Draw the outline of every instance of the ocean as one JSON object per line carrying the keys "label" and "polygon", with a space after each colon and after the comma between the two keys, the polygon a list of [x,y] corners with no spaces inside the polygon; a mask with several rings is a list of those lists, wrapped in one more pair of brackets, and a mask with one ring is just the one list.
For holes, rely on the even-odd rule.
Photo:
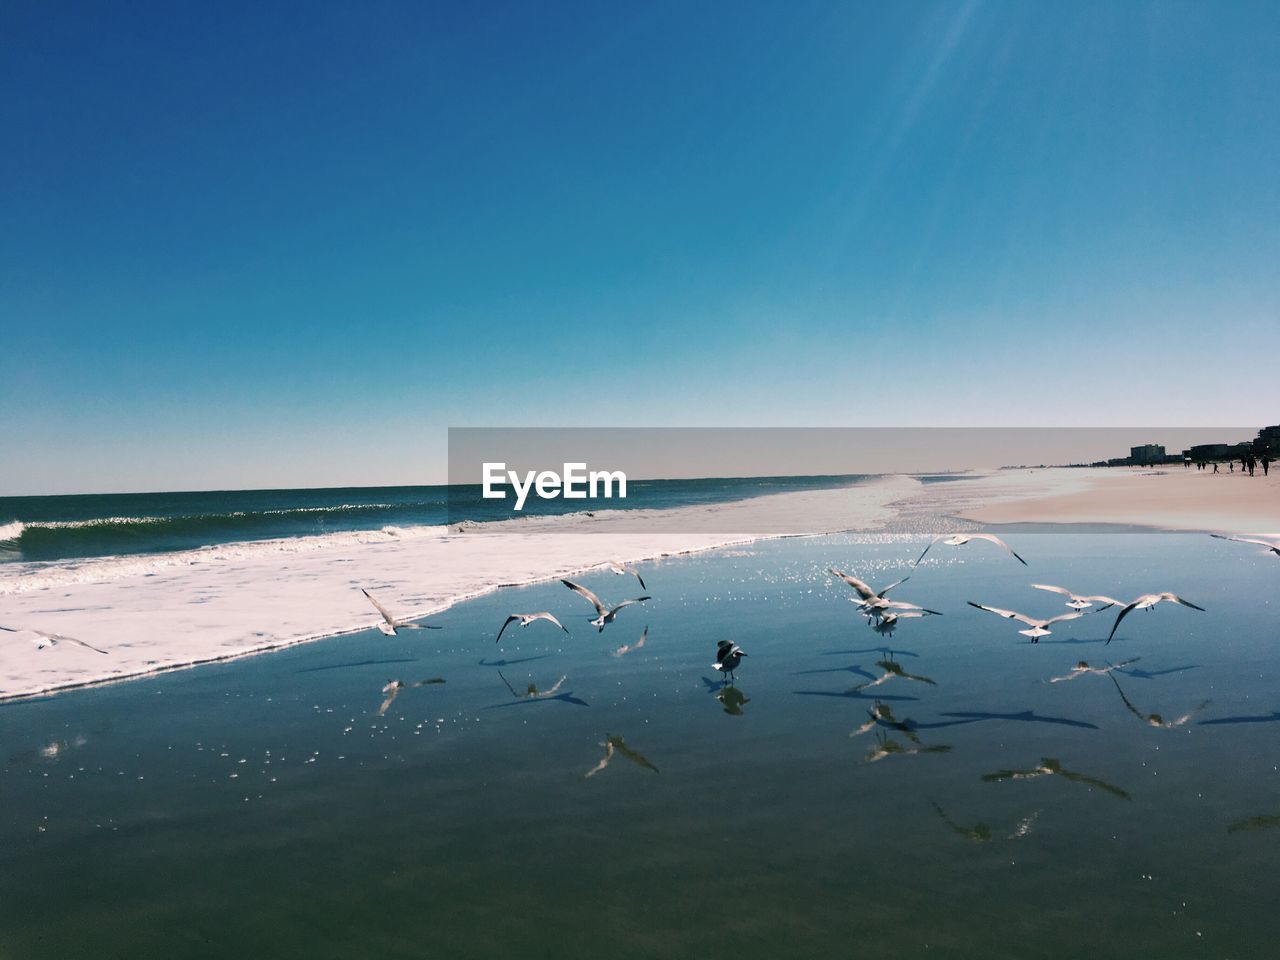
{"label": "ocean", "polygon": [[[479,485],[428,486],[110,494],[0,498],[0,562],[35,562],[184,550],[221,544],[394,527],[436,526],[463,521],[481,523],[512,518],[508,502],[483,499]],[[627,498],[602,501],[594,509],[624,510],[659,509],[739,501],[763,495],[850,486],[869,479],[864,475],[730,478],[629,481]],[[585,502],[530,498],[522,516],[554,516],[583,511]]]}
{"label": "ocean", "polygon": [[[500,589],[432,617],[442,629],[385,637],[369,629],[247,659],[0,705],[0,957],[353,957],[729,957],[1162,958],[1271,957],[1280,929],[1271,898],[1280,860],[1276,591],[1280,562],[1262,550],[1197,534],[1008,533],[1026,568],[991,545],[938,546],[912,571],[925,536],[845,535],[760,542],[638,565],[653,600],[626,608],[602,634],[587,624],[589,606],[556,582]],[[1062,597],[1031,589],[1031,581],[1126,597],[1168,588],[1206,608],[1205,613],[1170,604],[1129,614],[1108,647],[1115,609],[1058,624],[1036,645],[1016,632],[1022,626],[968,606],[970,600],[1047,617],[1067,611]],[[911,575],[893,595],[938,611],[882,637],[866,625],[830,565],[880,585]],[[542,622],[492,641],[511,610],[553,610],[572,636]],[[717,640],[735,639],[748,653],[731,687],[711,667]],[[386,682],[446,681],[404,689],[379,717]],[[608,598],[627,588],[600,572],[582,580]],[[1114,672],[1052,683],[1082,661]],[[884,662],[915,676],[863,687],[885,673]],[[522,697],[531,684],[552,697]]]}

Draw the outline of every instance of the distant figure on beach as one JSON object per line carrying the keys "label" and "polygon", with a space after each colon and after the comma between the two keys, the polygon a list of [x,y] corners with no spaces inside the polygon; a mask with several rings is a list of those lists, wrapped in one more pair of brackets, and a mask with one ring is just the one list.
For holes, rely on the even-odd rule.
{"label": "distant figure on beach", "polygon": [[1269,465],[1271,461],[1269,456],[1264,455],[1261,459],[1261,463],[1263,471],[1265,478],[1269,472]]}
{"label": "distant figure on beach", "polygon": [[1219,465],[1216,461],[1213,466],[1213,471],[1211,471],[1215,474],[1219,474]]}

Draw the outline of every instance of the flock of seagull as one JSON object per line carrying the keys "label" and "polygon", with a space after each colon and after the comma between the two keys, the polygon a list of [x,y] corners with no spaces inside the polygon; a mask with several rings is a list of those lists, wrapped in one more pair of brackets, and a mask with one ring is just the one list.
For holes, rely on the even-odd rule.
{"label": "flock of seagull", "polygon": [[[1164,601],[1204,612],[1204,608],[1169,591],[1147,593],[1127,602],[1102,594],[1078,594],[1066,587],[1033,582],[1031,588],[1064,596],[1069,612],[1042,618],[969,600],[972,607],[1024,625],[1018,632],[1035,643],[1051,633],[1050,627],[1119,607],[1106,641],[1109,645],[1121,623],[1134,610],[1150,610]],[[876,633],[891,635],[901,621],[942,615],[940,611],[888,595],[910,579],[909,575],[877,590],[856,576],[832,567],[830,573],[855,591],[854,604]],[[888,756],[947,751],[951,748],[922,745],[911,722],[897,719],[888,706],[876,701],[865,723],[850,734],[855,737],[877,728],[903,733],[913,745],[909,748],[884,736],[866,758],[872,763]],[[1048,679],[1049,683],[1065,682],[1089,675],[1105,676],[1113,682],[1127,710],[1148,725],[1163,728],[1179,728],[1208,705],[1208,701],[1173,720],[1139,710],[1126,696],[1114,673],[1141,658],[1135,658],[1097,668],[1081,660],[1068,674]],[[732,688],[746,652],[732,640],[719,640],[711,667],[723,677],[716,693],[728,713],[741,714],[741,704],[749,702]],[[609,605],[590,589],[568,578],[560,583],[590,604],[595,614],[586,620],[601,633],[627,607],[653,599],[647,594]],[[912,564],[913,569],[938,545],[961,547],[976,542],[993,544],[1024,565],[1028,562],[999,537],[985,532],[936,536]],[[397,636],[400,630],[441,629],[436,625],[396,616],[365,588],[359,589],[382,618],[375,626],[385,636]],[[889,651],[887,658],[876,663],[884,673],[850,690],[856,696],[896,678],[935,685],[930,677],[906,672]],[[589,778],[604,770],[616,754],[657,773],[657,767],[625,744],[621,737],[610,736],[600,745],[606,751],[598,764],[584,775]],[[569,631],[554,613],[547,611],[509,613],[494,638],[497,644],[513,623],[525,628],[544,620],[569,636]],[[1026,771],[1001,771],[988,779],[1017,779],[1054,774],[1093,783],[1113,792],[1123,792],[1061,769],[1055,760],[1045,759],[1040,766]],[[375,714],[383,718],[399,695],[406,689],[446,683],[442,677],[409,682],[391,678],[381,690],[383,698]],[[516,699],[556,698],[567,679],[563,676],[545,691],[530,683],[522,693],[499,672],[504,684]],[[41,650],[67,641],[106,656],[108,651],[70,636],[27,628],[37,636],[36,647]],[[1215,538],[1261,546],[1280,557],[1280,541],[1213,534]],[[637,570],[611,560],[600,566],[619,576],[633,576],[644,590],[644,580]],[[637,641],[617,647],[611,654],[617,658],[644,647],[648,633],[647,626]],[[17,634],[19,628],[0,625],[0,630]]]}

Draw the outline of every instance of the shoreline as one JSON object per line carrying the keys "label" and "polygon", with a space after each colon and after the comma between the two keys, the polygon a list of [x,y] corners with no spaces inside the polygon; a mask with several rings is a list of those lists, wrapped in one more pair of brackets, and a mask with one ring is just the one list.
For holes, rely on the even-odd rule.
{"label": "shoreline", "polygon": [[[553,518],[504,530],[501,522],[468,528],[424,527],[243,543],[157,555],[96,558],[0,576],[1,623],[25,628],[0,647],[0,703],[258,655],[308,642],[372,630],[379,619],[357,588],[366,586],[400,618],[416,621],[504,587],[518,587],[581,574],[613,560],[629,563],[659,561],[750,542],[851,532],[915,534],[923,537],[969,524],[1124,525],[1152,530],[1257,533],[1280,529],[1280,475],[1268,479],[1189,472],[1047,469],[966,474],[960,482],[925,483],[909,476],[886,476],[852,487],[773,494],[722,504],[624,512],[592,518]],[[108,657],[69,643],[37,651],[33,629],[65,634],[108,649]]]}

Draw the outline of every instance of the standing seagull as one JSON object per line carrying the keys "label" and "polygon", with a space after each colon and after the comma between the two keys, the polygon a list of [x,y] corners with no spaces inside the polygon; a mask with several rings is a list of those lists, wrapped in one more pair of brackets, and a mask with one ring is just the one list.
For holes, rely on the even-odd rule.
{"label": "standing seagull", "polygon": [[727,677],[727,681],[735,680],[734,672],[741,662],[741,658],[749,655],[736,644],[730,641],[723,640],[718,642],[717,649],[716,662],[711,665],[713,669],[723,672]]}
{"label": "standing seagull", "polygon": [[997,545],[1009,553],[1020,562],[1027,566],[1026,561],[1015,552],[1000,538],[990,534],[982,533],[967,534],[939,535],[929,544],[921,554],[913,566],[917,566],[932,546],[940,542],[949,545],[963,546],[973,540],[984,540]]}
{"label": "standing seagull", "polygon": [[1162,601],[1170,601],[1203,612],[1205,609],[1168,591],[1160,593],[1155,593],[1143,595],[1123,607],[1118,615],[1106,642],[1110,643],[1120,623],[1130,611],[1137,609],[1149,609]]}
{"label": "standing seagull", "polygon": [[[37,650],[52,646],[56,646],[59,642],[69,642],[86,648],[100,654],[106,655],[107,651],[70,636],[27,628],[25,632],[34,633],[40,638],[34,641]],[[24,629],[0,626],[0,630],[15,633],[24,632]]]}
{"label": "standing seagull", "polygon": [[872,626],[873,630],[878,634],[891,637],[900,620],[907,619],[921,618],[931,615],[940,615],[935,611],[919,609],[921,610],[912,610],[894,611],[886,613]]}
{"label": "standing seagull", "polygon": [[384,622],[376,625],[383,634],[389,636],[396,636],[399,629],[442,629],[434,625],[413,623],[397,619],[384,607],[365,589],[361,588],[362,592],[384,618]]}
{"label": "standing seagull", "polygon": [[1030,584],[1033,588],[1057,593],[1068,597],[1067,607],[1081,611],[1091,606],[1096,602],[1103,604],[1098,611],[1104,610],[1112,606],[1121,605],[1122,601],[1103,595],[1084,596],[1075,594],[1066,588],[1043,584]]}
{"label": "standing seagull", "polygon": [[598,596],[588,589],[570,580],[562,579],[561,581],[566,587],[579,594],[592,603],[598,614],[596,618],[589,621],[591,625],[597,626],[598,630],[602,632],[606,624],[613,622],[620,610],[629,605],[649,600],[652,597],[646,596],[624,601],[611,608],[605,606]]}
{"label": "standing seagull", "polygon": [[504,631],[512,622],[519,621],[521,627],[526,627],[536,620],[546,620],[554,624],[567,634],[567,630],[553,614],[545,612],[522,614],[511,614],[504,623],[495,639],[495,643],[499,642]]}
{"label": "standing seagull", "polygon": [[606,561],[603,565],[613,572],[616,575],[625,575],[629,574],[635,577],[643,590],[648,590],[640,573],[633,568],[627,567],[621,563],[616,561]]}
{"label": "standing seagull", "polygon": [[1235,537],[1216,534],[1211,534],[1214,538],[1263,546],[1280,558],[1280,540],[1272,540],[1253,538]]}
{"label": "standing seagull", "polygon": [[1004,618],[1013,619],[1028,625],[1031,629],[1021,630],[1017,633],[1030,637],[1032,643],[1038,643],[1040,637],[1048,635],[1052,632],[1046,628],[1055,623],[1080,618],[1085,615],[1078,611],[1046,619],[1037,619],[1009,610],[991,607],[968,601],[970,606],[993,613]]}

